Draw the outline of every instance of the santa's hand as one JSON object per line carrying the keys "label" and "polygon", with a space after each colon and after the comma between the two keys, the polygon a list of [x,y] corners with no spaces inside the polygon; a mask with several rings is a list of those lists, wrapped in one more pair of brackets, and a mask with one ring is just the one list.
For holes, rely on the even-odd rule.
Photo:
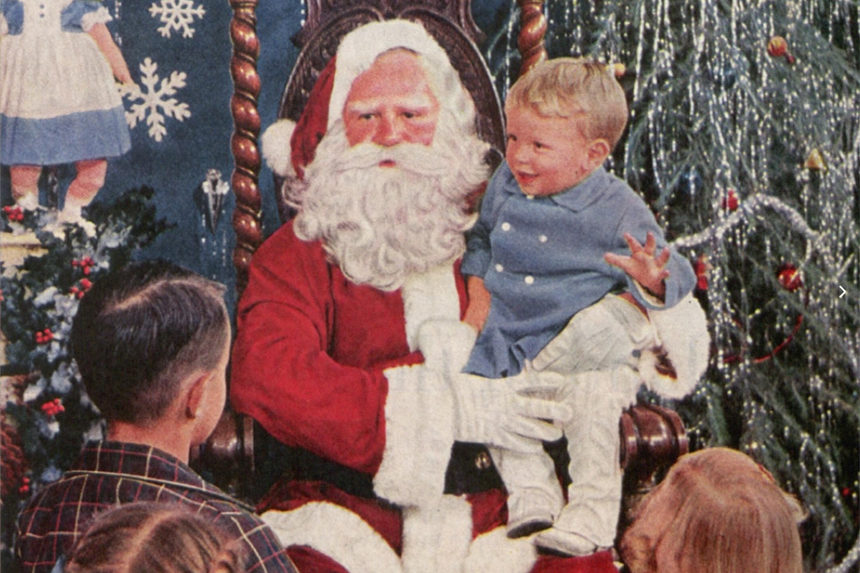
{"label": "santa's hand", "polygon": [[665,280],[669,275],[669,271],[665,269],[670,257],[670,252],[667,246],[660,254],[656,255],[656,240],[652,232],[648,232],[645,245],[640,244],[632,235],[625,233],[624,237],[631,251],[630,257],[609,252],[603,256],[606,262],[621,269],[642,286],[662,300],[665,293]]}
{"label": "santa's hand", "polygon": [[552,424],[557,421],[561,423],[571,417],[570,409],[559,402],[538,397],[554,395],[560,382],[544,375],[539,378],[525,373],[511,378],[492,379],[466,374],[459,374],[450,378],[455,399],[455,428],[454,437],[456,441],[480,443],[522,452],[539,452],[542,448],[541,441],[555,441],[562,437],[562,430]]}

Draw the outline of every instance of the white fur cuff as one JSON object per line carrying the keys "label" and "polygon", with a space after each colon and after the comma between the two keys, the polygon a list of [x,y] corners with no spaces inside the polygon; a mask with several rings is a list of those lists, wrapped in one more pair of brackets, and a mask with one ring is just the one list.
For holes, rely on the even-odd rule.
{"label": "white fur cuff", "polygon": [[709,359],[710,340],[705,313],[692,294],[688,294],[673,307],[661,310],[650,310],[649,315],[662,347],[675,370],[676,378],[661,374],[656,368],[657,359],[651,351],[643,352],[639,367],[640,372],[649,388],[665,397],[672,398],[682,398],[692,391],[707,368]]}
{"label": "white fur cuff", "polygon": [[374,478],[374,489],[377,495],[401,506],[420,506],[436,504],[443,493],[446,472],[454,439],[453,429],[454,398],[446,380],[441,374],[421,365],[390,368],[385,373],[389,388],[385,408],[386,434],[382,463]]}

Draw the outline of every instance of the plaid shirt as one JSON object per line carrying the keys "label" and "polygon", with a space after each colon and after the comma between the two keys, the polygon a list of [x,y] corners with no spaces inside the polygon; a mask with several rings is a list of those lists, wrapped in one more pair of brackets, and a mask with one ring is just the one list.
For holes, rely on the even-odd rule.
{"label": "plaid shirt", "polygon": [[69,550],[96,513],[116,505],[138,501],[176,503],[185,506],[219,526],[229,535],[242,540],[244,546],[246,571],[258,573],[269,572],[297,571],[273,531],[252,513],[253,509],[244,505],[205,481],[188,466],[176,458],[150,446],[116,442],[87,443],[75,466],[60,479],[42,489],[29,502],[17,521],[16,553],[23,571],[49,572],[59,557]]}

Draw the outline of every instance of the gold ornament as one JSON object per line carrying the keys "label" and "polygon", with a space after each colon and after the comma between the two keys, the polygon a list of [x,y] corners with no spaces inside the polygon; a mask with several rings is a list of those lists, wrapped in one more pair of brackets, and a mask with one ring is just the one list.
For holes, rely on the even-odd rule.
{"label": "gold ornament", "polygon": [[770,56],[775,57],[780,57],[785,56],[788,51],[788,44],[785,38],[778,36],[772,36],[768,43],[767,50]]}
{"label": "gold ornament", "polygon": [[809,154],[805,161],[804,166],[805,168],[818,171],[827,169],[827,166],[823,156],[820,151],[815,147]]}

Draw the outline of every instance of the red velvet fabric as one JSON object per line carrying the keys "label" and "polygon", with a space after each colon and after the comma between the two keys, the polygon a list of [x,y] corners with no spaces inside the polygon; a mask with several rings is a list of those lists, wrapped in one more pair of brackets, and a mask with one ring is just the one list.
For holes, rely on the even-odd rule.
{"label": "red velvet fabric", "polygon": [[[386,293],[367,286],[358,286],[346,279],[337,267],[328,264],[321,244],[299,241],[288,223],[260,247],[250,269],[249,283],[240,302],[237,318],[238,331],[232,358],[231,403],[235,410],[252,416],[283,444],[302,448],[336,463],[375,476],[385,449],[385,408],[388,386],[382,369],[421,361],[421,353],[411,352],[406,341],[403,301],[399,291]],[[379,500],[354,497],[327,483],[294,481],[278,483],[266,497],[260,509],[293,509],[312,501],[326,501],[347,508],[368,522],[398,554],[402,546],[402,520],[398,509]],[[505,492],[497,490],[470,495],[475,533],[480,534],[506,523]],[[571,571],[616,573],[608,555],[581,558],[541,558],[536,571]],[[329,558],[304,547],[290,552],[302,571],[344,571]],[[462,315],[467,294],[458,267],[454,267]]]}

